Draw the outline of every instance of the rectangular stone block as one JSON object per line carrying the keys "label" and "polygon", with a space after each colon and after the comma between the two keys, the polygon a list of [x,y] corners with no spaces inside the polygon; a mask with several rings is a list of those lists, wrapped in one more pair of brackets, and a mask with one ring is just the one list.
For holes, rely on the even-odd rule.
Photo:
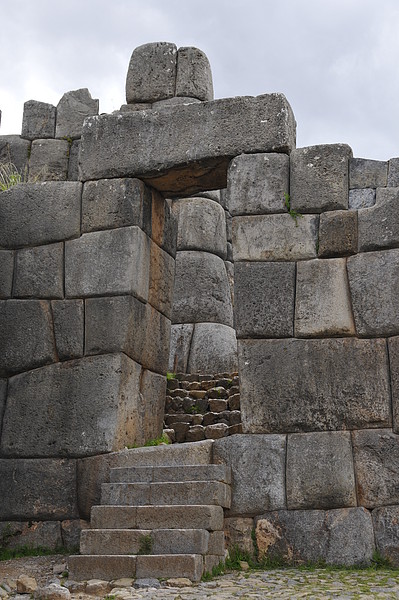
{"label": "rectangular stone block", "polygon": [[175,96],[176,82],[177,58],[177,48],[175,44],[164,42],[157,42],[144,44],[134,49],[129,64],[126,82],[126,99],[128,103],[136,103],[151,102]]}
{"label": "rectangular stone block", "polygon": [[377,249],[381,249],[397,247],[399,243],[399,218],[397,208],[399,201],[399,187],[389,188],[377,189],[376,194],[376,204],[364,210],[359,210],[358,218],[359,252]]}
{"label": "rectangular stone block", "polygon": [[358,500],[359,504],[368,508],[374,508],[379,506],[399,503],[399,437],[388,429],[376,429],[374,430],[353,431],[352,436]]}
{"label": "rectangular stone block", "polygon": [[232,475],[232,502],[228,516],[237,515],[252,515],[260,512],[266,508],[270,510],[286,508],[285,484],[286,437],[282,435],[238,435],[215,440],[213,451],[213,462],[225,464],[231,467]]}
{"label": "rectangular stone block", "polygon": [[144,301],[148,299],[150,254],[149,239],[139,227],[133,226],[113,230],[96,232],[84,234],[78,239],[67,242],[65,246],[65,291],[66,297],[83,297],[101,295],[131,294]]}
{"label": "rectangular stone block", "polygon": [[194,326],[193,324],[171,324],[171,333],[170,348],[168,368],[169,371],[175,373],[179,372],[186,373],[187,369]]}
{"label": "rectangular stone block", "polygon": [[162,434],[162,429],[165,412],[166,382],[166,377],[145,369],[142,374],[140,385],[141,400],[138,412],[139,424],[139,429],[138,436],[141,440],[140,444],[159,438]]}
{"label": "rectangular stone block", "polygon": [[321,214],[320,219],[318,256],[323,258],[337,256],[345,256],[353,254],[357,252],[358,243],[357,222],[357,211],[330,211]]}
{"label": "rectangular stone block", "polygon": [[78,164],[79,153],[80,145],[80,140],[74,140],[70,146],[69,153],[68,170],[67,179],[70,181],[76,181],[79,179]]}
{"label": "rectangular stone block", "polygon": [[86,581],[95,578],[108,581],[126,577],[134,577],[136,572],[136,556],[122,555],[109,555],[95,556],[77,555],[68,557],[68,564],[69,578],[73,581]]}
{"label": "rectangular stone block", "polygon": [[349,163],[349,189],[370,188],[375,188],[384,187],[387,185],[388,163],[387,161],[381,161],[359,158],[350,158]]}
{"label": "rectangular stone block", "polygon": [[142,355],[140,361],[143,367],[164,375],[166,375],[168,365],[169,353],[170,339],[171,321],[162,314],[156,310],[149,304],[146,305],[145,328],[145,341]]}
{"label": "rectangular stone block", "polygon": [[5,379],[0,379],[0,431],[1,431],[3,415],[4,413],[6,400],[7,390],[7,380]]}
{"label": "rectangular stone block", "polygon": [[253,337],[293,337],[293,327],[295,292],[295,263],[249,262],[240,262],[235,265],[234,282],[235,310],[235,327],[238,338]]}
{"label": "rectangular stone block", "polygon": [[172,304],[174,283],[175,267],[175,261],[170,254],[161,249],[158,245],[151,241],[150,250],[149,294],[148,295],[148,301],[155,309],[163,314],[169,319],[171,318]]}
{"label": "rectangular stone block", "polygon": [[51,312],[49,302],[37,300],[1,300],[0,305],[0,329],[2,333],[0,337],[0,377],[36,368],[55,361],[56,357]]}
{"label": "rectangular stone block", "polygon": [[82,202],[82,232],[86,233],[98,230],[116,228],[136,225],[148,235],[151,235],[152,192],[142,181],[132,178],[108,179],[86,182],[83,187]]}
{"label": "rectangular stone block", "polygon": [[164,197],[154,189],[152,191],[151,229],[151,238],[158,246],[164,250],[174,258],[176,257],[177,245],[177,239],[178,225],[176,217],[170,206],[170,201],[165,201]]}
{"label": "rectangular stone block", "polygon": [[45,244],[75,237],[80,234],[80,201],[82,184],[78,182],[47,182],[40,184],[31,184],[17,185],[2,193],[0,197],[0,246],[4,248],[12,248]]}
{"label": "rectangular stone block", "polygon": [[13,278],[14,268],[14,251],[0,250],[0,298],[5,299],[11,297],[12,293]]}
{"label": "rectangular stone block", "polygon": [[82,127],[83,123],[86,117],[98,114],[99,106],[99,99],[92,99],[90,91],[86,88],[66,92],[62,97],[57,105],[56,124],[56,128],[55,137],[60,138],[75,139],[81,137]]}
{"label": "rectangular stone block", "polygon": [[362,189],[349,190],[349,210],[356,210],[370,207],[374,205],[376,201],[376,189],[372,188],[368,188]]}
{"label": "rectangular stone block", "polygon": [[399,566],[399,531],[397,526],[399,518],[399,506],[387,506],[385,507],[376,508],[372,513],[372,514],[376,545],[377,549],[383,558],[389,561],[390,565],[396,568]]}
{"label": "rectangular stone block", "polygon": [[177,572],[180,577],[185,577],[194,582],[200,581],[203,573],[203,559],[201,555],[191,554],[185,554],[175,555],[171,554],[169,555],[137,556],[136,578],[147,578],[151,577],[162,578],[168,578],[175,577]]}
{"label": "rectangular stone block", "polygon": [[233,251],[234,261],[292,261],[316,258],[317,254],[318,223],[319,217],[315,215],[305,215],[301,218],[295,219],[288,214],[253,216],[241,216],[233,218]]}
{"label": "rectangular stone block", "polygon": [[0,504],[0,520],[55,520],[77,518],[76,471],[76,460],[46,458],[42,459],[2,459],[0,461],[0,493],[2,500]]}
{"label": "rectangular stone block", "polygon": [[352,156],[352,149],[347,144],[330,144],[328,145],[319,145],[302,148],[294,149],[290,158],[290,204],[292,209],[301,213],[319,213],[324,211],[346,209],[348,208],[348,180],[349,160]]}
{"label": "rectangular stone block", "polygon": [[357,505],[351,438],[349,432],[328,431],[288,435],[287,446],[287,509],[326,509],[348,507],[352,507]]}
{"label": "rectangular stone block", "polygon": [[257,518],[256,523],[255,535],[260,557],[265,557],[271,559],[279,559],[289,563],[324,562],[328,564],[349,566],[370,565],[375,547],[372,519],[369,512],[363,508],[345,508],[327,511],[315,510],[296,510],[269,512]]}
{"label": "rectangular stone block", "polygon": [[395,158],[391,158],[388,162],[388,169],[387,186],[390,187],[398,187],[399,185],[399,158],[397,157]]}
{"label": "rectangular stone block", "polygon": [[31,140],[37,139],[54,138],[55,134],[56,111],[56,107],[50,104],[33,100],[29,100],[23,104],[24,106],[21,137]]}
{"label": "rectangular stone block", "polygon": [[284,154],[271,153],[269,154],[261,153],[259,154],[245,154],[238,156],[232,160],[229,166],[227,178],[227,208],[232,216],[242,215],[280,213],[286,212],[285,201],[285,194],[289,193],[289,157]]}
{"label": "rectangular stone block", "polygon": [[131,467],[111,469],[110,476],[110,481],[113,483],[144,482],[148,483],[153,482],[203,481],[219,481],[229,484],[231,483],[231,473],[230,468],[220,464],[213,464],[211,465],[191,465],[189,469],[185,466]]}
{"label": "rectangular stone block", "polygon": [[32,521],[30,520],[21,522],[15,521],[0,522],[0,537],[6,541],[1,544],[4,548],[11,549],[24,547],[35,548],[45,548],[54,550],[58,549],[63,545],[61,531],[60,521]]}
{"label": "rectangular stone block", "polygon": [[87,456],[93,454],[118,450],[129,444],[135,443],[139,397],[140,366],[123,354],[115,354],[80,359],[64,363],[59,363],[12,377],[9,381],[8,396],[3,422],[1,449],[4,456],[24,457],[35,456]]}
{"label": "rectangular stone block", "polygon": [[62,298],[64,291],[64,244],[60,242],[55,244],[50,244],[33,248],[24,248],[17,251],[16,256],[16,265],[13,297],[28,298]]}
{"label": "rectangular stone block", "polygon": [[51,303],[56,348],[59,360],[69,360],[83,356],[84,346],[84,304],[83,300],[56,300]]}
{"label": "rectangular stone block", "polygon": [[355,328],[353,319],[346,267],[346,261],[343,257],[324,260],[302,261],[297,264],[295,317],[294,328],[296,337],[315,337],[346,336],[355,335]]}
{"label": "rectangular stone block", "polygon": [[167,110],[142,111],[95,117],[87,120],[83,129],[81,153],[81,175],[83,181],[111,177],[139,176],[167,196],[180,195],[190,195],[202,189],[218,189],[226,187],[226,178],[228,163],[232,157],[242,153],[269,152],[280,152],[289,153],[295,144],[295,120],[290,106],[283,94],[270,94],[256,97],[240,97],[218,100],[211,102],[179,105]]}
{"label": "rectangular stone block", "polygon": [[27,174],[29,154],[31,145],[31,141],[23,139],[18,135],[0,135],[0,163],[12,163],[17,169],[19,173],[25,175]]}
{"label": "rectangular stone block", "polygon": [[103,530],[95,529],[90,529],[82,532],[80,543],[80,553],[83,555],[102,555],[106,554],[111,555],[130,555],[139,554],[140,550],[140,545],[143,537],[152,538],[150,530],[117,530],[107,529]]}
{"label": "rectangular stone block", "polygon": [[399,334],[399,314],[396,308],[398,293],[399,261],[399,249],[363,253],[348,258],[347,263],[348,276],[357,335],[361,337],[386,336]]}
{"label": "rectangular stone block", "polygon": [[42,139],[32,141],[31,152],[29,162],[29,182],[35,183],[41,181],[65,181],[67,178],[70,146],[68,140]]}
{"label": "rectangular stone block", "polygon": [[386,427],[391,425],[390,395],[385,340],[343,339],[306,340],[242,340],[238,342],[241,394],[241,413],[244,433],[277,433]]}
{"label": "rectangular stone block", "polygon": [[192,97],[197,98],[202,101],[208,101],[213,100],[213,85],[211,68],[207,57],[203,51],[193,47],[179,47],[177,54],[176,85],[175,96],[180,97]]}

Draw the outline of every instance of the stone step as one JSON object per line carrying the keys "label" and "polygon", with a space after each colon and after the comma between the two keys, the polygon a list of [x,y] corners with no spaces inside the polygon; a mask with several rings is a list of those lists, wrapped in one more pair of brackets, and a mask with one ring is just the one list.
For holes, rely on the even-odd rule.
{"label": "stone step", "polygon": [[183,466],[167,466],[145,467],[135,467],[115,468],[110,470],[110,483],[131,483],[172,482],[195,481],[219,481],[227,484],[231,484],[231,469],[225,465],[187,465]]}
{"label": "stone step", "polygon": [[181,529],[186,527],[192,529],[205,529],[211,531],[223,531],[224,515],[222,506],[210,505],[182,505],[124,506],[102,505],[92,507],[91,518],[91,526],[96,529],[151,529],[158,528]]}
{"label": "stone step", "polygon": [[[69,576],[71,580],[81,581],[91,579],[99,579],[110,580],[122,578],[157,578],[186,577],[195,582],[199,581],[204,571],[204,560],[202,556],[197,554],[165,554],[163,555],[77,555],[68,557],[68,564]],[[205,564],[209,564],[218,558],[210,556],[205,558]]]}
{"label": "stone step", "polygon": [[204,529],[156,529],[152,530],[136,529],[92,529],[82,531],[80,545],[80,552],[84,555],[101,555],[106,553],[110,555],[134,555],[191,554],[224,554],[224,535],[221,531],[210,533]]}
{"label": "stone step", "polygon": [[133,506],[142,505],[185,505],[202,504],[209,505],[214,504],[219,505],[225,508],[230,508],[231,502],[231,493],[230,488],[227,484],[215,481],[186,481],[188,482],[146,483],[118,483],[102,484],[101,504],[110,505],[129,505]]}

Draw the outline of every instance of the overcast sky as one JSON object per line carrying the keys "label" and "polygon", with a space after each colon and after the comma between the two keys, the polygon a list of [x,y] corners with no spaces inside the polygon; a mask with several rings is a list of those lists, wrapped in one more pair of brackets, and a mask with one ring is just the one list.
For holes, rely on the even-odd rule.
{"label": "overcast sky", "polygon": [[0,40],[0,108],[2,112],[1,134],[20,133],[24,101],[31,99],[57,104],[64,92],[86,86],[100,102],[100,112],[111,112],[125,102],[124,93],[126,73],[132,49],[144,43],[159,41],[173,42],[178,46],[195,46],[206,52],[212,67],[216,98],[277,92],[285,94],[293,109],[297,122],[297,146],[340,142],[350,144],[355,156],[385,160],[399,155],[399,0],[62,0],[0,0],[1,35]]}

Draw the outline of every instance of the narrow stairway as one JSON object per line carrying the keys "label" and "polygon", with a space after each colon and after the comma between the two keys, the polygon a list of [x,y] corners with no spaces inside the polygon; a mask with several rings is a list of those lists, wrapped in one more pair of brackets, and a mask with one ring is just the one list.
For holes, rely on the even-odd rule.
{"label": "narrow stairway", "polygon": [[230,507],[231,498],[230,485],[230,469],[224,465],[204,465],[123,467],[110,470],[110,483],[102,483],[101,505],[91,507],[91,529],[81,531],[80,555],[69,557],[69,577],[74,580],[98,578],[110,580],[124,577],[149,578],[187,577],[193,581],[199,581],[203,574],[224,559],[225,553],[223,522],[224,516],[223,509]]}

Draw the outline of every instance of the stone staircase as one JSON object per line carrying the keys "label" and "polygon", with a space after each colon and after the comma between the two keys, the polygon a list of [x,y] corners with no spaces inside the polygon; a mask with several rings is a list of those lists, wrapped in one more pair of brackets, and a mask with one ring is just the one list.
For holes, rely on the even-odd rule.
{"label": "stone staircase", "polygon": [[230,483],[230,469],[224,465],[197,464],[180,466],[139,466],[114,468],[110,470],[110,482],[102,484],[101,505],[91,507],[91,528],[81,532],[80,555],[69,557],[69,577],[74,580],[98,578],[110,580],[125,577],[148,578],[186,577],[199,582],[204,572],[209,571],[225,557],[223,522],[224,516],[223,509],[230,507],[231,500]]}

